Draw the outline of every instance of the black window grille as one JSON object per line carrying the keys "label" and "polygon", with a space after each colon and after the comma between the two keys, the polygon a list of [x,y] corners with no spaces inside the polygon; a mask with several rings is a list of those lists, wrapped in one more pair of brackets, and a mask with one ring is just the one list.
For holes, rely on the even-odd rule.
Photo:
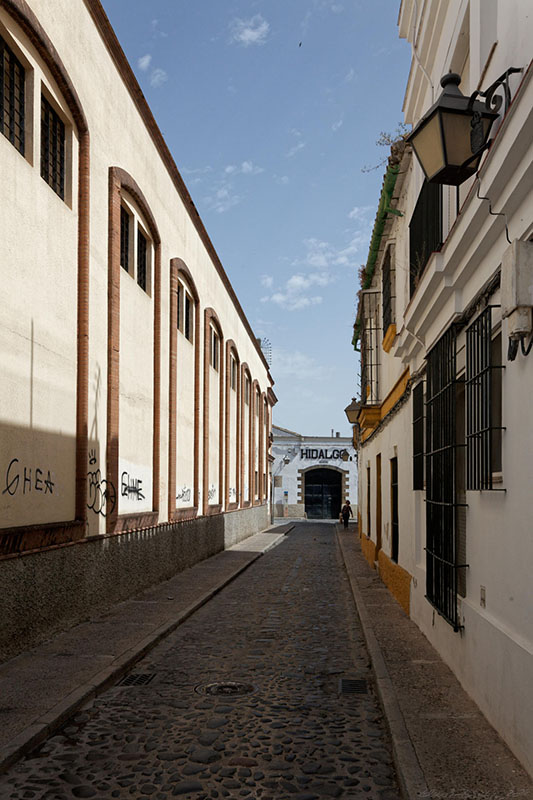
{"label": "black window grille", "polygon": [[460,628],[457,605],[458,573],[465,565],[458,563],[456,533],[456,509],[460,505],[457,501],[456,479],[456,332],[452,327],[441,338],[427,355],[426,430],[426,598],[453,627],[456,632]]}
{"label": "black window grille", "polygon": [[127,271],[129,271],[130,257],[130,217],[126,210],[121,206],[120,233],[120,258],[121,266]]}
{"label": "black window grille", "polygon": [[391,549],[391,557],[393,561],[398,562],[399,552],[399,527],[398,504],[398,459],[395,457],[390,460],[391,478],[391,532],[392,536]]}
{"label": "black window grille", "polygon": [[370,404],[375,404],[379,402],[379,360],[381,345],[379,317],[379,291],[362,291],[361,366],[361,401],[363,405]]}
{"label": "black window grille", "polygon": [[137,283],[145,292],[147,289],[147,257],[148,251],[147,240],[143,233],[139,229],[137,232],[138,236],[137,251]]}
{"label": "black window grille", "polygon": [[185,291],[184,306],[184,335],[191,343],[193,339],[193,307],[192,300],[189,294]]}
{"label": "black window grille", "polygon": [[442,187],[438,184],[429,183],[425,181],[423,185],[409,224],[410,258],[410,296],[413,295],[430,257],[433,252],[440,250],[442,243]]}
{"label": "black window grille", "polygon": [[424,384],[421,382],[414,387],[412,395],[413,399],[413,490],[424,490]]}
{"label": "black window grille", "polygon": [[367,467],[367,521],[367,536],[370,537],[371,535],[371,468]]}
{"label": "black window grille", "polygon": [[382,273],[383,320],[383,336],[385,336],[391,324],[395,323],[395,270],[391,253],[391,247],[389,247],[386,254],[383,262]]}
{"label": "black window grille", "polygon": [[218,371],[219,367],[219,338],[216,332],[211,328],[211,365],[214,369]]}
{"label": "black window grille", "polygon": [[59,116],[43,95],[41,101],[41,176],[58,195],[64,200],[65,176],[65,126]]}
{"label": "black window grille", "polygon": [[488,306],[466,330],[466,428],[467,450],[467,490],[493,490],[493,473],[501,471],[501,386],[503,366],[501,362],[501,335],[492,338],[492,307]]}
{"label": "black window grille", "polygon": [[25,69],[0,35],[0,115],[1,131],[23,156],[25,148],[24,127],[25,121],[24,115],[25,97]]}

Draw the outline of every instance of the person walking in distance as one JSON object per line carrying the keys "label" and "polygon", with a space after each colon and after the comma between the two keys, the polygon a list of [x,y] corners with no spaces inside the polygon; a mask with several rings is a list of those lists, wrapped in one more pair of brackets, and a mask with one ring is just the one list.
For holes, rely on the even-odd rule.
{"label": "person walking in distance", "polygon": [[353,518],[353,512],[349,500],[347,500],[342,508],[341,514],[345,529],[348,528],[349,518],[351,515]]}

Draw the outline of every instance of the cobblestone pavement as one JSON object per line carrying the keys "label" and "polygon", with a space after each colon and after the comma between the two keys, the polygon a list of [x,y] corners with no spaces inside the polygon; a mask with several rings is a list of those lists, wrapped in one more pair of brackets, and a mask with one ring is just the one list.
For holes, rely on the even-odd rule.
{"label": "cobblestone pavement", "polygon": [[334,525],[324,523],[298,525],[286,538],[198,611],[135,667],[134,674],[154,675],[146,685],[115,686],[88,705],[40,749],[0,778],[0,798],[12,800],[65,800],[73,798],[196,798],[245,798],[267,800],[320,800],[324,798],[370,798],[374,800],[399,800],[385,723],[372,688],[369,661],[335,540]]}

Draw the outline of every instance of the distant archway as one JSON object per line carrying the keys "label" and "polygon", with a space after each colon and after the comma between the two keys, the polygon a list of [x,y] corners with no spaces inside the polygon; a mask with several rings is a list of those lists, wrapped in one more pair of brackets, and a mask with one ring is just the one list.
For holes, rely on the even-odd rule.
{"label": "distant archway", "polygon": [[321,467],[305,471],[305,511],[308,519],[338,519],[341,507],[342,487],[342,472],[332,469]]}

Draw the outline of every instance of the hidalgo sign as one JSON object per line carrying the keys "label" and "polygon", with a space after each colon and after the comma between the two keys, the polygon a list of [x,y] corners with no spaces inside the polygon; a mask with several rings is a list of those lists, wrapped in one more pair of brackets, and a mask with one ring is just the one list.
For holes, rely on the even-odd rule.
{"label": "hidalgo sign", "polygon": [[334,449],[330,450],[326,449],[302,448],[300,452],[300,459],[317,460],[329,459],[336,460],[342,459],[343,455],[348,452],[346,450]]}

